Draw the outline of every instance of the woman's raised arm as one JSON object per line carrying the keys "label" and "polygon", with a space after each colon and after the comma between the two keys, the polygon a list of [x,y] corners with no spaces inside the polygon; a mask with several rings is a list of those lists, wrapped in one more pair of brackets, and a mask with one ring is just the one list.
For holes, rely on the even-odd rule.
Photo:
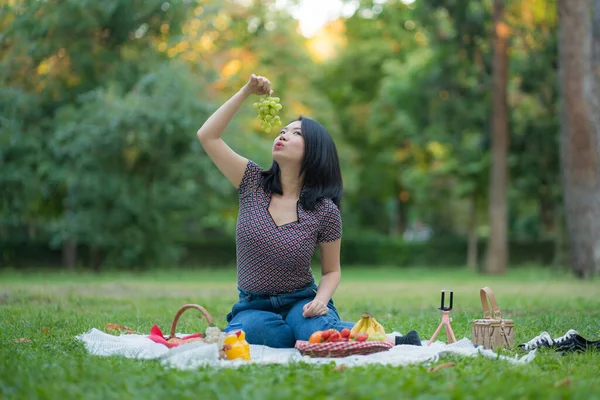
{"label": "woman's raised arm", "polygon": [[222,134],[246,98],[253,94],[272,94],[271,87],[269,80],[263,77],[252,74],[247,84],[211,115],[198,131],[197,136],[206,152],[216,166],[234,186],[235,188],[239,187],[245,171],[248,160],[235,152],[221,139]]}

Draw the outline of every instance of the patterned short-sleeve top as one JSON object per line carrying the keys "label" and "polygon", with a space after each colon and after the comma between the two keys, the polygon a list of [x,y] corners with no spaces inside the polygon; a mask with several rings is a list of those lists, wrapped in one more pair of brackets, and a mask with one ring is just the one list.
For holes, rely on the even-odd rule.
{"label": "patterned short-sleeve top", "polygon": [[298,221],[278,226],[268,211],[272,195],[264,191],[261,185],[261,167],[249,159],[239,189],[239,213],[236,229],[236,241],[238,286],[245,291],[264,294],[278,294],[292,292],[304,287],[312,282],[314,278],[311,266],[311,259],[318,243],[333,241],[342,237],[342,223],[339,208],[329,199],[322,199],[312,211],[305,210],[298,201],[297,206]]}

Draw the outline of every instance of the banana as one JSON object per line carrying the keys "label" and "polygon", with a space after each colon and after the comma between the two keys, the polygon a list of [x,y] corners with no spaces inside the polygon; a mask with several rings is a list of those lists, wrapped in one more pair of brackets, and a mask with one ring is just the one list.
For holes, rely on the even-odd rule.
{"label": "banana", "polygon": [[385,335],[386,334],[385,330],[381,324],[373,317],[371,315],[371,323],[376,332],[380,333]]}
{"label": "banana", "polygon": [[360,333],[364,331],[363,328],[364,322],[365,324],[365,320],[366,319],[362,318],[358,321],[357,321],[351,330],[351,335],[355,335]]}
{"label": "banana", "polygon": [[385,330],[382,325],[378,322],[376,320],[372,315],[368,313],[364,313],[361,318],[354,326],[351,330],[351,334],[366,333],[370,336],[377,333],[381,333],[385,335]]}
{"label": "banana", "polygon": [[371,318],[369,318],[367,323],[367,327],[366,332],[370,338],[372,336],[376,333],[376,331],[372,322]]}

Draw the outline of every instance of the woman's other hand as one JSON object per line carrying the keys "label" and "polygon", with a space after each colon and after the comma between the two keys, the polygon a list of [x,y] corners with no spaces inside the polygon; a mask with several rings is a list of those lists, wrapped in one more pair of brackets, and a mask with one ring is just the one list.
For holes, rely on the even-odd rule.
{"label": "woman's other hand", "polygon": [[308,303],[303,306],[303,315],[305,318],[309,318],[323,315],[327,314],[329,310],[326,304],[318,300],[314,299],[314,300]]}
{"label": "woman's other hand", "polygon": [[261,76],[257,76],[253,73],[244,88],[244,89],[248,95],[253,94],[261,95],[272,94],[271,85],[270,81],[266,78]]}

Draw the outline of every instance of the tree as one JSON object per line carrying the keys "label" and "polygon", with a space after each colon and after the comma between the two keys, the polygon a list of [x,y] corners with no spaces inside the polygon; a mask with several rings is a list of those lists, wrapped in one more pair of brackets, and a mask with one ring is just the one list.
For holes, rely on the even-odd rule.
{"label": "tree", "polygon": [[[117,179],[111,180],[111,175],[120,164],[102,161],[124,159],[123,154],[133,146],[129,143],[117,146],[132,134],[143,136],[151,131],[169,135],[174,128],[185,126],[188,137],[184,146],[174,140],[166,142],[178,148],[163,148],[165,155],[159,160],[166,165],[185,159],[181,155],[194,140],[195,125],[184,118],[198,113],[198,104],[188,107],[189,113],[172,120],[153,110],[168,106],[167,98],[172,87],[166,84],[152,91],[131,94],[124,104],[117,99],[140,87],[141,79],[156,76],[154,72],[169,61],[154,46],[165,38],[168,31],[177,32],[181,23],[188,16],[189,2],[146,1],[116,1],[107,3],[47,2],[21,1],[3,5],[0,21],[2,31],[0,61],[1,103],[8,104],[0,118],[0,140],[3,144],[0,156],[7,166],[0,175],[0,182],[8,188],[0,197],[0,228],[11,233],[25,226],[57,247],[62,246],[66,266],[73,268],[76,261],[78,244],[90,248],[93,258],[99,260],[100,249],[117,253],[116,235],[104,234],[105,228],[121,215],[128,215],[127,210],[143,210],[146,205],[161,216],[173,215],[170,211],[161,214],[159,206],[172,211],[173,201],[151,202],[136,185],[142,180],[128,179],[129,169],[122,167]],[[168,236],[157,222],[144,235],[122,231],[128,254],[122,258],[134,263],[142,259],[139,249],[152,248],[153,234]],[[161,176],[176,189],[170,192],[173,196],[185,183],[182,174],[172,177],[165,173]],[[137,204],[122,202],[125,189],[135,191]],[[150,121],[141,108],[151,104],[154,125],[144,126],[142,122]],[[191,86],[182,82],[171,82],[182,91]],[[112,201],[119,204],[122,210],[105,206]],[[178,109],[182,102],[174,99],[171,108]],[[148,252],[146,259],[159,259]],[[153,218],[146,218],[143,223],[151,223]],[[98,152],[102,148],[114,153]],[[143,179],[153,171],[145,171]],[[31,233],[24,238],[34,239]],[[141,159],[148,154],[141,151]],[[142,134],[135,129],[146,129]],[[135,241],[128,247],[127,240]],[[156,195],[161,200],[168,197]],[[164,218],[169,224],[173,219]]]}
{"label": "tree", "polygon": [[[600,0],[593,0],[592,38],[593,49],[592,50],[592,66],[590,76],[589,85],[586,85],[587,90],[586,94],[592,110],[591,115],[593,128],[596,134],[597,142],[597,154],[600,154]],[[597,167],[600,168],[600,161],[597,162]],[[597,268],[596,273],[600,272]]]}
{"label": "tree", "polygon": [[506,271],[508,256],[507,234],[508,230],[508,201],[507,197],[508,183],[508,117],[507,94],[508,68],[508,44],[509,28],[504,19],[504,5],[502,0],[494,0],[493,5],[494,30],[493,59],[492,132],[492,157],[489,206],[490,222],[491,226],[487,252],[486,272],[496,274],[500,274]]}
{"label": "tree", "polygon": [[[55,119],[55,134],[50,142],[50,149],[61,166],[56,173],[73,193],[68,199],[70,211],[55,220],[53,226],[54,240],[60,242],[73,239],[90,250],[91,265],[97,270],[104,259],[113,266],[144,266],[169,265],[179,259],[179,241],[187,232],[183,228],[188,220],[198,221],[211,217],[212,203],[229,198],[229,186],[222,181],[216,182],[210,176],[216,176],[215,168],[209,168],[209,159],[202,154],[192,134],[197,126],[194,116],[202,120],[208,117],[208,109],[195,97],[203,88],[197,85],[186,68],[173,63],[167,63],[152,73],[142,77],[134,89],[125,93],[115,89],[101,89],[82,97],[78,103],[60,108]],[[208,193],[211,197],[203,202],[204,207],[195,204]]]}
{"label": "tree", "polygon": [[[401,61],[414,49],[422,45],[415,43],[413,28],[404,28],[406,22],[414,25],[412,9],[399,2],[379,5],[372,1],[364,1],[353,15],[345,20],[347,46],[342,49],[337,57],[324,65],[322,74],[317,74],[316,85],[322,88],[334,106],[344,140],[358,151],[352,167],[358,177],[357,196],[346,196],[346,210],[351,210],[349,216],[360,224],[362,233],[366,229],[384,234],[390,232],[402,232],[405,227],[405,204],[397,200],[402,188],[391,154],[403,141],[397,126],[390,122],[387,134],[372,126],[370,117],[378,111],[375,104],[382,80],[386,74],[384,67],[387,61],[396,60]],[[396,207],[398,217],[392,218],[393,213],[381,211]],[[381,12],[372,12],[378,8]]]}
{"label": "tree", "polygon": [[[562,97],[561,114],[561,146],[563,181],[566,220],[572,270],[579,278],[587,278],[600,271],[600,166],[599,139],[600,131],[597,119],[600,109],[597,102],[598,98],[598,43],[592,48],[592,29],[590,11],[592,5],[590,0],[560,0],[558,4],[559,20],[559,85]],[[594,19],[599,20],[598,2],[595,1]],[[595,93],[591,89],[586,93],[585,87],[591,84],[595,86]],[[597,41],[598,34],[596,25],[594,32]],[[592,59],[595,63],[595,71],[592,71]]]}
{"label": "tree", "polygon": [[[237,0],[192,2],[184,0],[121,0],[89,3],[22,0],[0,4],[0,188],[0,239],[31,245],[31,241],[63,250],[64,265],[72,269],[87,258],[91,267],[99,268],[103,261],[114,266],[142,266],[177,263],[182,245],[205,235],[230,235],[234,232],[238,205],[235,189],[225,180],[201,148],[194,133],[215,107],[245,82],[252,71],[271,77],[278,94],[282,92],[285,119],[312,112],[336,135],[334,112],[324,95],[319,95],[311,83],[315,69],[292,17],[285,10],[270,12],[275,0],[240,5]],[[238,151],[266,166],[270,159],[269,144],[274,138],[256,128],[256,111],[248,105],[229,126],[228,143]],[[342,160],[350,153],[338,141]]]}

